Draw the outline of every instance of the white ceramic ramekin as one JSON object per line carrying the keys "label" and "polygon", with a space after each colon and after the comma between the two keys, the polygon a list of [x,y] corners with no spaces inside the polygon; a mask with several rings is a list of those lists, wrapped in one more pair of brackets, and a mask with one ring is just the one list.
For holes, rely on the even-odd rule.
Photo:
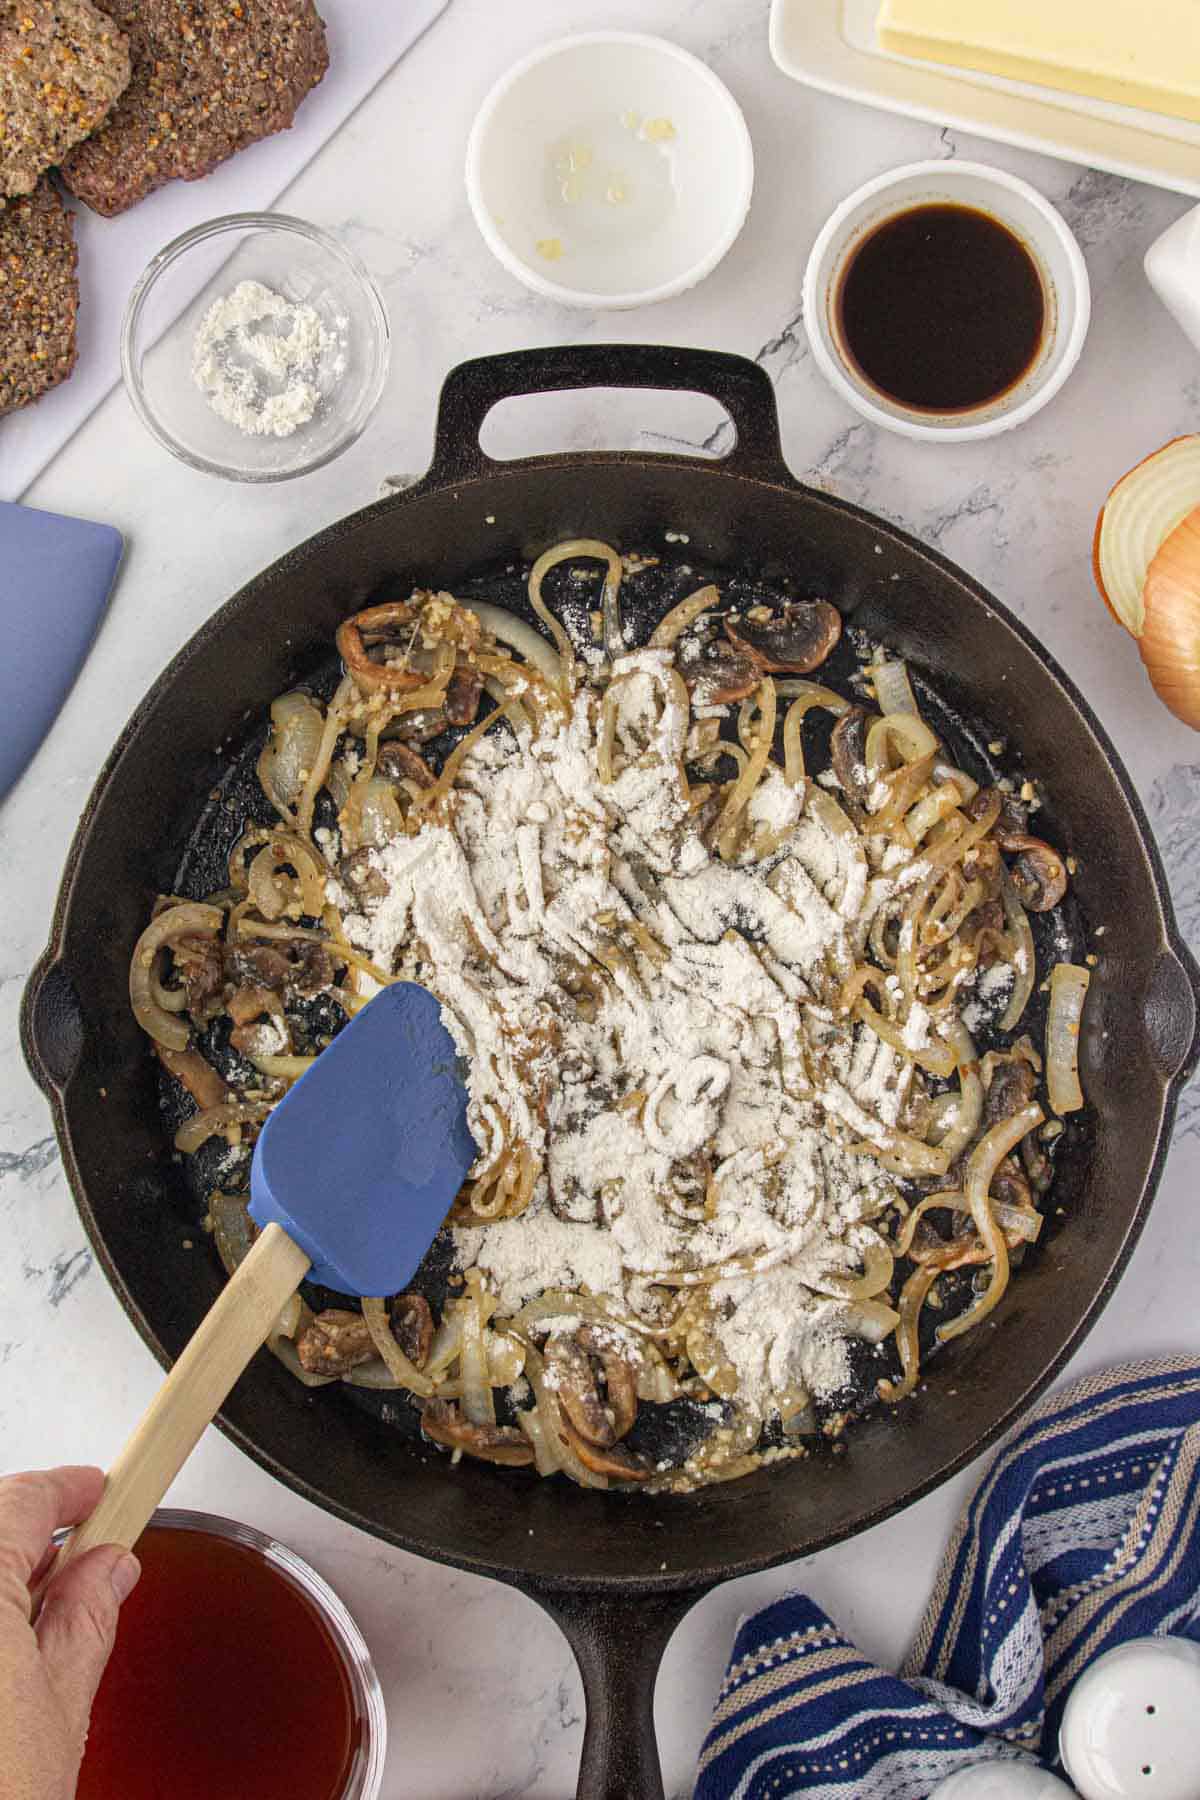
{"label": "white ceramic ramekin", "polygon": [[633,32],[600,30],[543,45],[505,72],[485,99],[469,137],[465,174],[468,197],[481,233],[500,263],[535,292],[582,308],[619,309],[650,304],[690,289],[713,270],[736,240],[748,213],[753,185],[753,153],[745,120],[731,93],[703,62],[669,41]]}
{"label": "white ceramic ramekin", "polygon": [[[986,165],[948,159],[908,165],[866,183],[838,206],[816,239],[806,267],[803,296],[805,324],[815,361],[836,391],[869,422],[918,440],[961,443],[993,436],[1025,422],[1049,402],[1065,382],[1081,355],[1090,319],[1090,284],[1080,248],[1061,215],[1029,183]],[[864,379],[840,345],[835,310],[839,281],[847,262],[863,238],[894,214],[930,203],[966,205],[990,214],[1011,229],[1027,248],[1040,271],[1046,300],[1046,328],[1037,357],[1019,383],[990,403],[967,411],[938,414],[911,409],[886,397]]]}

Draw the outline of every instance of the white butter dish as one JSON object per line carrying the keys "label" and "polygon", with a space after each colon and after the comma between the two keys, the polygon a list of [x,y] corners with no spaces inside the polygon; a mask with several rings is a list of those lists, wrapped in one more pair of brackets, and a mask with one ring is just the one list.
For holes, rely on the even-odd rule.
{"label": "white butter dish", "polygon": [[882,51],[875,34],[879,0],[772,0],[769,48],[782,72],[811,87],[879,108],[1200,197],[1200,125],[1082,96],[1066,94],[988,74],[927,65]]}

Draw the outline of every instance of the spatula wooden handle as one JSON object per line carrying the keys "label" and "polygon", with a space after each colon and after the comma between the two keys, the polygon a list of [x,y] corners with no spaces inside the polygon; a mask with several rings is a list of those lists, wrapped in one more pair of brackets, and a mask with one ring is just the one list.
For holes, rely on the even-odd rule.
{"label": "spatula wooden handle", "polygon": [[183,1351],[110,1470],[99,1506],[61,1548],[52,1573],[57,1574],[71,1558],[96,1545],[115,1543],[132,1549],[171,1483],[311,1265],[309,1257],[277,1223],[267,1225]]}

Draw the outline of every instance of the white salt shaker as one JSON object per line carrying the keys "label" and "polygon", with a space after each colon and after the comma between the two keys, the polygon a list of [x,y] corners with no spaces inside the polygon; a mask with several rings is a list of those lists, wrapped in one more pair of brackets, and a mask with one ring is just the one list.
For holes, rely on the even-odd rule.
{"label": "white salt shaker", "polygon": [[1153,289],[1187,335],[1200,348],[1200,207],[1196,207],[1176,221],[1152,244],[1144,259],[1145,272]]}
{"label": "white salt shaker", "polygon": [[1055,1776],[1044,1770],[1027,1764],[1008,1761],[991,1761],[961,1770],[943,1780],[931,1794],[928,1800],[1071,1800],[1072,1790]]}
{"label": "white salt shaker", "polygon": [[1083,1800],[1200,1800],[1200,1645],[1181,1637],[1131,1639],[1100,1656],[1083,1671],[1068,1696],[1058,1745],[1064,1768]]}

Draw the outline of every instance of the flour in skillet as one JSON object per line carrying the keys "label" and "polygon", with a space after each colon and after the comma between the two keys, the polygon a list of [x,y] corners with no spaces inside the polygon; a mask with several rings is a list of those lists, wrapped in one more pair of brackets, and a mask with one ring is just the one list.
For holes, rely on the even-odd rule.
{"label": "flour in skillet", "polygon": [[753,867],[716,861],[692,826],[681,771],[688,720],[665,654],[648,649],[617,660],[610,689],[612,780],[600,779],[605,727],[600,697],[581,693],[562,727],[516,736],[503,725],[477,742],[438,821],[371,854],[388,892],[345,921],[350,938],[384,968],[422,981],[441,999],[445,1021],[469,1067],[469,1118],[485,1167],[505,1146],[522,1145],[537,1158],[541,1174],[522,1217],[454,1228],[459,1264],[481,1268],[506,1314],[551,1287],[606,1296],[627,1316],[653,1324],[663,1303],[662,1279],[710,1288],[715,1339],[737,1374],[741,1401],[767,1414],[781,1392],[830,1396],[847,1384],[849,1319],[836,1279],[855,1269],[893,1190],[875,1162],[847,1147],[856,1135],[886,1141],[903,1101],[902,1063],[869,1033],[865,1051],[829,1019],[830,1056],[821,1083],[812,1085],[800,1025],[804,1008],[823,1026],[809,983],[828,958],[848,960],[851,941],[891,891],[891,879],[869,880],[844,839],[773,770],[753,797],[751,824],[789,837],[781,854]]}

